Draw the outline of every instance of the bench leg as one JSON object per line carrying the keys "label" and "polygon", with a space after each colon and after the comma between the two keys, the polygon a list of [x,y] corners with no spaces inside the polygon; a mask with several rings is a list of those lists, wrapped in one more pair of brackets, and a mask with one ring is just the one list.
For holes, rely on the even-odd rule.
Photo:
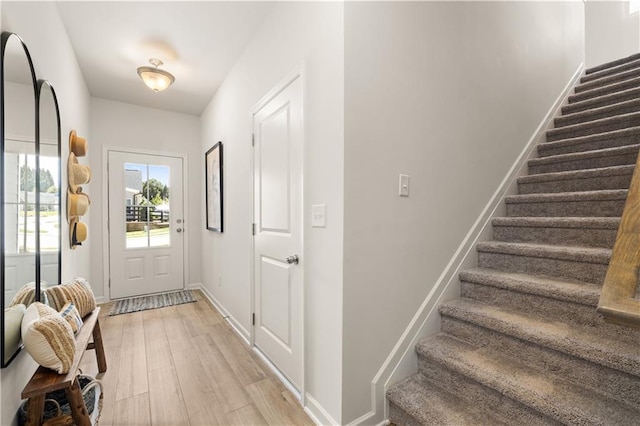
{"label": "bench leg", "polygon": [[38,426],[42,424],[45,398],[44,394],[29,398],[27,412],[26,426]]}
{"label": "bench leg", "polygon": [[80,426],[91,426],[91,422],[83,399],[79,383],[76,377],[70,387],[65,389],[65,392],[71,409],[72,415],[75,425]]}
{"label": "bench leg", "polygon": [[107,366],[105,354],[103,344],[100,327],[99,318],[95,324],[93,331],[93,340],[96,357],[98,366],[98,370],[101,374],[107,370]]}

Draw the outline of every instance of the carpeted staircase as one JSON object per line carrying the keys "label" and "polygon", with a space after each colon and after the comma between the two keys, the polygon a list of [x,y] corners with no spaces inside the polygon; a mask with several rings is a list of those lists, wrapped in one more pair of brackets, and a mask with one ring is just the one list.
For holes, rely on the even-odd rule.
{"label": "carpeted staircase", "polygon": [[477,244],[478,268],[460,272],[461,298],[440,305],[442,321],[441,332],[420,342],[417,346],[419,372],[391,387],[387,393],[390,406],[390,421],[398,425],[534,425],[543,424],[600,425],[640,425],[640,330],[605,324],[596,309],[640,145],[640,58],[640,54],[587,70],[552,129],[547,131],[547,142],[538,144],[539,158],[529,160],[529,175],[518,179],[519,194],[505,198],[507,217],[493,219],[494,240]]}

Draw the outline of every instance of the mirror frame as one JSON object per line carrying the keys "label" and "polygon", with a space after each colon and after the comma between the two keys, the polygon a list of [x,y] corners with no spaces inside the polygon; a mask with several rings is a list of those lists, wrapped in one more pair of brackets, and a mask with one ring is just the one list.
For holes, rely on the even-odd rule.
{"label": "mirror frame", "polygon": [[41,270],[40,229],[40,160],[41,133],[40,131],[41,123],[40,106],[42,98],[42,91],[45,86],[50,89],[55,108],[57,153],[58,163],[58,176],[57,176],[59,188],[58,205],[58,227],[59,231],[58,240],[58,266],[57,281],[54,285],[61,284],[62,268],[62,200],[63,196],[62,183],[61,136],[61,123],[59,106],[57,96],[54,87],[48,80],[38,79],[36,93],[36,199],[36,232],[38,236],[36,240],[36,249],[37,253],[36,260],[36,301],[39,301],[40,294]]}
{"label": "mirror frame", "polygon": [[[0,106],[2,110],[0,114],[0,176],[4,176],[5,169],[4,162],[5,138],[5,93],[4,80],[5,74],[4,63],[6,47],[9,40],[13,37],[21,44],[30,68],[34,97],[34,123],[36,151],[36,158],[39,150],[38,129],[39,105],[38,106],[37,83],[35,70],[31,56],[27,47],[21,37],[14,33],[8,32],[2,32],[0,39]],[[2,311],[0,333],[0,351],[1,367],[4,368],[10,364],[21,351],[23,344],[19,346],[15,353],[11,354],[5,354],[5,329],[4,313],[5,297],[4,293],[5,273],[5,233],[4,226],[5,220],[4,207],[3,205],[0,210],[0,302],[2,305]],[[36,253],[36,263],[35,300],[40,301],[40,291],[39,250]],[[5,194],[4,183],[0,187],[0,199],[4,205]],[[39,208],[39,197],[36,197],[36,212]],[[36,219],[36,232],[39,232],[39,224]],[[36,248],[38,248],[39,238],[36,243]]]}

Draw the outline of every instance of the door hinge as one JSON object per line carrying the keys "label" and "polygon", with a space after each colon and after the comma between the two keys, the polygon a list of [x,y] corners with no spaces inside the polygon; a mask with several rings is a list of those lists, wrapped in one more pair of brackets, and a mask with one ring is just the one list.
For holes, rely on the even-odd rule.
{"label": "door hinge", "polygon": [[255,325],[255,313],[253,313],[252,316],[252,325]]}
{"label": "door hinge", "polygon": [[255,146],[255,135],[256,134],[252,133],[252,139],[251,143],[252,147]]}
{"label": "door hinge", "polygon": [[108,283],[108,287],[110,290],[111,286],[111,281],[109,278]]}
{"label": "door hinge", "polygon": [[256,234],[256,224],[254,223],[252,223],[252,235],[255,236]]}

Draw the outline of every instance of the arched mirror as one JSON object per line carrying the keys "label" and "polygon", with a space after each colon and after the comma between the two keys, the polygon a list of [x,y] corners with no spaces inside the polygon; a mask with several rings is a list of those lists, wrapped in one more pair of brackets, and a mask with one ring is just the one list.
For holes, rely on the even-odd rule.
{"label": "arched mirror", "polygon": [[41,283],[48,285],[58,285],[61,280],[61,203],[61,192],[60,188],[61,176],[61,139],[60,118],[57,98],[53,86],[47,80],[39,80],[37,85],[38,127],[39,154],[37,159],[38,207],[37,213],[39,242],[39,266]]}
{"label": "arched mirror", "polygon": [[[38,236],[36,178],[37,173],[36,102],[37,85],[34,68],[28,49],[20,37],[15,34],[3,32],[1,36],[0,97],[1,104],[0,125],[0,175],[2,180],[0,198],[2,202],[0,226],[0,242],[2,249],[0,270],[3,305],[1,351],[2,367],[6,367],[17,354],[22,346],[20,335],[20,326],[25,307],[30,301],[39,299],[38,243]],[[28,286],[29,282],[34,289],[29,292]]]}

